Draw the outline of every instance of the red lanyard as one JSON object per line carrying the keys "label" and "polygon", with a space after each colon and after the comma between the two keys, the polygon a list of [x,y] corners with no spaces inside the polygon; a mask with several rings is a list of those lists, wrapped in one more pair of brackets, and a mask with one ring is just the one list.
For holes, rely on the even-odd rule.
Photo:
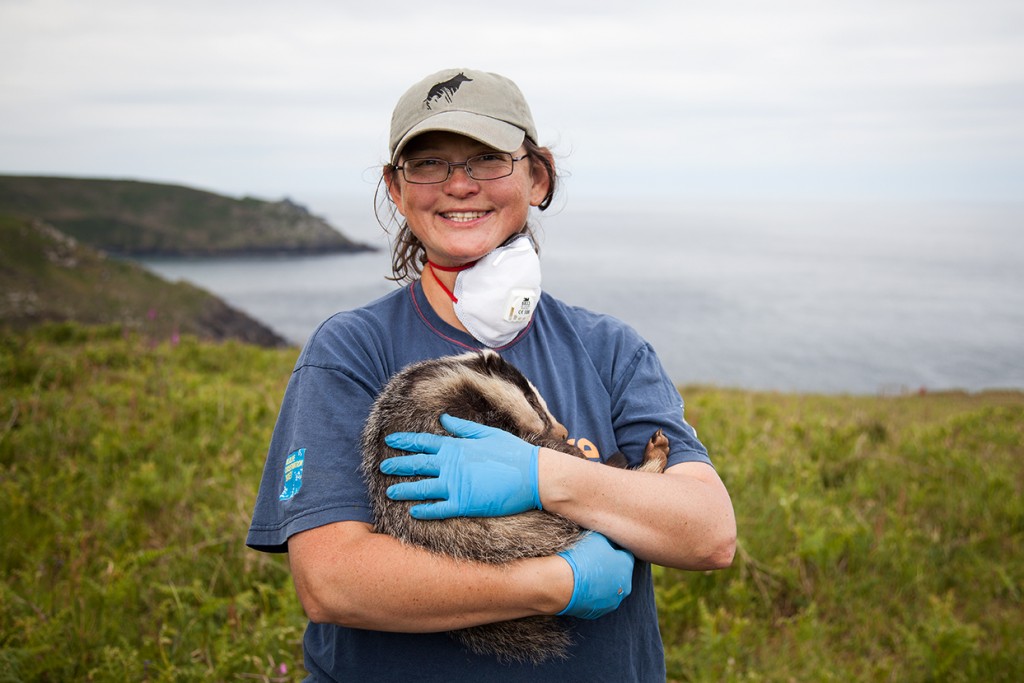
{"label": "red lanyard", "polygon": [[459,302],[454,295],[437,276],[435,270],[440,270],[444,272],[460,272],[474,266],[478,262],[474,261],[463,266],[451,267],[446,267],[438,265],[428,261],[428,267],[436,282],[449,297],[453,303]]}

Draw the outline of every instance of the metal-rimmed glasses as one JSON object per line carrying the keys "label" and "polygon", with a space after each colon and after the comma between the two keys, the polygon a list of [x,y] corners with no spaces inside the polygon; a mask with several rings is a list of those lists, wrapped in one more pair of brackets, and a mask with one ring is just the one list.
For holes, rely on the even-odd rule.
{"label": "metal-rimmed glasses", "polygon": [[526,158],[528,154],[516,157],[504,152],[492,152],[471,157],[463,162],[451,162],[437,158],[418,158],[408,159],[400,166],[393,167],[401,171],[405,180],[413,184],[433,184],[445,182],[450,178],[455,167],[463,167],[470,178],[478,181],[499,179],[511,175],[514,169],[514,163]]}

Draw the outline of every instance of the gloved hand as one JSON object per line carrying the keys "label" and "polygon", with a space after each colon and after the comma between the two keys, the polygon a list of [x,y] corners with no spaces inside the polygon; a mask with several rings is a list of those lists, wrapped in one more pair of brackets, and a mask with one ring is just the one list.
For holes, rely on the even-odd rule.
{"label": "gloved hand", "polygon": [[387,495],[394,500],[435,500],[439,501],[413,506],[410,511],[411,516],[423,520],[465,516],[487,517],[510,515],[541,507],[538,486],[538,460],[539,448],[505,431],[447,415],[441,415],[441,425],[455,437],[421,433],[398,432],[388,435],[384,441],[393,448],[415,453],[384,460],[379,467],[383,473],[394,475],[422,475],[433,477],[413,482],[402,482],[389,487]]}
{"label": "gloved hand", "polygon": [[615,610],[631,592],[634,557],[629,551],[612,546],[606,537],[597,532],[589,532],[581,541],[571,548],[557,554],[568,561],[574,573],[574,584],[572,596],[569,603],[557,616],[573,616],[585,619],[595,619]]}

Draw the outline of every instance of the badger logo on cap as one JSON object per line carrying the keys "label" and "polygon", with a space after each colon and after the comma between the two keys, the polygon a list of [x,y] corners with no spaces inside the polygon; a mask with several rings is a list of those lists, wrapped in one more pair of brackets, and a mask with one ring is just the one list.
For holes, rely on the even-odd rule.
{"label": "badger logo on cap", "polygon": [[464,73],[460,73],[447,81],[445,81],[434,85],[429,91],[427,96],[423,101],[426,108],[431,110],[431,102],[439,101],[443,98],[451,104],[452,98],[464,82],[471,82],[472,80],[464,75]]}

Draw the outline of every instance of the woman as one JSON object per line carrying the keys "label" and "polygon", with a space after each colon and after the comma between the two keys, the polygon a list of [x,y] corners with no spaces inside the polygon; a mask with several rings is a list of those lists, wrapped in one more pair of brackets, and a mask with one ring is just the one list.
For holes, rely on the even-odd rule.
{"label": "woman", "polygon": [[[530,207],[547,208],[557,182],[551,153],[539,145],[529,106],[514,83],[496,74],[462,69],[435,73],[410,88],[393,111],[389,162],[382,172],[390,198],[405,221],[395,245],[393,270],[411,284],[359,310],[336,314],[317,329],[298,358],[275,430],[248,539],[251,548],[288,553],[297,593],[310,621],[304,641],[306,665],[313,680],[665,681],[665,671],[649,563],[698,570],[728,567],[734,553],[735,523],[729,496],[692,428],[683,420],[682,401],[650,346],[620,321],[569,306],[539,290],[539,263],[527,237]],[[426,501],[412,509],[421,518],[510,514],[538,507],[563,515],[596,532],[566,554],[495,566],[454,561],[373,532],[371,508],[359,470],[359,435],[374,398],[390,377],[411,362],[489,346],[524,372],[591,461],[619,452],[638,463],[647,440],[660,427],[673,447],[664,475],[608,468],[546,449],[536,449],[503,432],[455,420],[445,424],[452,437],[400,433],[389,437],[389,444],[411,454],[384,463],[386,473],[429,475],[420,483],[396,487],[391,497]],[[543,613],[573,619],[575,642],[569,658],[540,665],[503,663],[464,651],[444,631]]]}

